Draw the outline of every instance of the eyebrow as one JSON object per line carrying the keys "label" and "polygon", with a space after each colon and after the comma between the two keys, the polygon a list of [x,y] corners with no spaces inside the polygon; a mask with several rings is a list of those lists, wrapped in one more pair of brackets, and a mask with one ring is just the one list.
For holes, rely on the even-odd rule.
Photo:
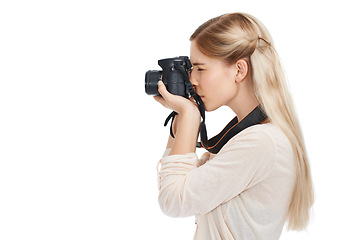
{"label": "eyebrow", "polygon": [[193,66],[202,65],[206,65],[203,63],[193,63]]}

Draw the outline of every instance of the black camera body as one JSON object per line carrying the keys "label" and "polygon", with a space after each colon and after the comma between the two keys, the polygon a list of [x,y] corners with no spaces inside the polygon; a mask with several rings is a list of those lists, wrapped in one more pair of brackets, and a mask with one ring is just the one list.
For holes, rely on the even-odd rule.
{"label": "black camera body", "polygon": [[163,71],[154,70],[150,70],[146,72],[145,79],[145,92],[149,95],[160,95],[158,91],[158,81],[162,80],[166,87],[169,92],[173,94],[189,98],[190,92],[188,88],[192,87],[189,80],[189,73],[192,67],[190,60],[187,56],[182,56],[178,57],[158,60],[158,64],[162,69]]}

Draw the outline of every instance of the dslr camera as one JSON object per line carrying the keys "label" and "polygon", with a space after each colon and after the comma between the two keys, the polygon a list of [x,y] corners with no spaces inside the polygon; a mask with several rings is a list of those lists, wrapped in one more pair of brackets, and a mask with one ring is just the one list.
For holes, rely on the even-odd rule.
{"label": "dslr camera", "polygon": [[145,90],[146,94],[151,95],[160,95],[158,91],[158,81],[162,80],[166,87],[169,92],[173,94],[189,98],[190,94],[193,90],[192,86],[189,80],[189,74],[191,70],[192,66],[190,61],[187,56],[182,56],[178,57],[158,60],[158,64],[162,69],[162,71],[154,70],[150,70],[146,72],[145,79]]}

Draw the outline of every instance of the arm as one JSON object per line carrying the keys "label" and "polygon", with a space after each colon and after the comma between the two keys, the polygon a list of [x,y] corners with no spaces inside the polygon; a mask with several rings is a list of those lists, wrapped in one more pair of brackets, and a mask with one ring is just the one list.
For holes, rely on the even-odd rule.
{"label": "arm", "polygon": [[159,203],[164,213],[173,217],[180,217],[191,216],[198,213],[205,214],[212,210],[224,202],[228,201],[247,189],[251,187],[266,178],[272,168],[275,161],[276,148],[270,137],[262,132],[244,132],[228,143],[216,156],[201,167],[197,167],[197,156],[193,153],[182,155],[174,155],[165,157],[161,160],[160,179]]}
{"label": "arm", "polygon": [[194,117],[197,112],[196,108],[191,110],[192,111],[188,110],[183,113],[179,114],[178,125],[178,127],[170,155],[177,155],[190,153],[194,153],[196,149],[196,147],[198,136],[198,131],[200,122],[199,121],[195,121],[196,119],[200,119],[200,116],[196,116],[196,118]]}
{"label": "arm", "polygon": [[162,97],[158,96],[154,98],[164,106],[173,110],[177,112],[178,114],[175,119],[175,130],[176,138],[174,139],[170,136],[168,141],[167,148],[172,148],[170,154],[171,155],[175,155],[191,153],[195,152],[199,129],[201,116],[197,107],[195,103],[183,97],[174,95],[169,93],[166,89],[163,83],[159,80],[159,91]]}
{"label": "arm", "polygon": [[[178,116],[176,114],[173,120],[172,127],[173,134],[176,135],[177,129]],[[174,139],[171,135],[170,133],[169,136],[167,144],[167,148],[166,146],[167,149],[171,149],[174,143]]]}

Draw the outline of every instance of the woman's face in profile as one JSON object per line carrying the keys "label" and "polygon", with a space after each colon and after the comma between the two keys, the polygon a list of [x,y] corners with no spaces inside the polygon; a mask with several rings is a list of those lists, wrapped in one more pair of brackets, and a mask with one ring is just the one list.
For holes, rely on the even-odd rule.
{"label": "woman's face in profile", "polygon": [[190,56],[191,62],[193,66],[190,77],[190,80],[194,87],[196,92],[202,99],[205,105],[206,111],[213,111],[220,107],[224,105],[228,105],[234,98],[237,94],[238,89],[235,83],[235,77],[237,73],[237,70],[234,65],[229,65],[225,62],[221,60],[214,58],[209,57],[201,52],[198,48],[195,41],[192,41],[191,45]]}

